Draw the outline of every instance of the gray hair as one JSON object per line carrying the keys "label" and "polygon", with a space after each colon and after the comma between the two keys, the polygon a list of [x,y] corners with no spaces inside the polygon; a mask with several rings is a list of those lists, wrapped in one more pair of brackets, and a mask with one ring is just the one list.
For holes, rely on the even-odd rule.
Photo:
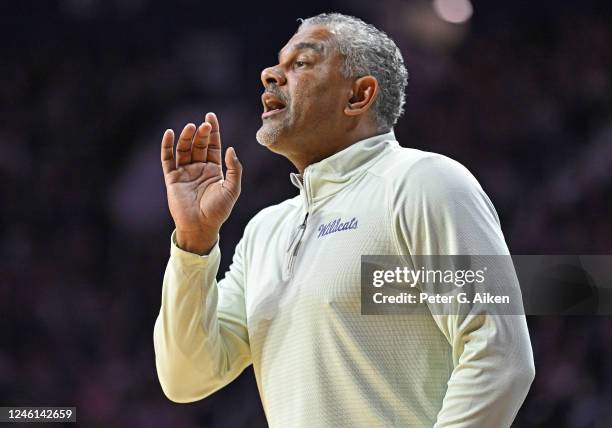
{"label": "gray hair", "polygon": [[301,23],[297,31],[308,25],[324,25],[335,33],[333,43],[344,58],[344,65],[342,71],[343,76],[349,78],[371,75],[377,79],[379,86],[379,92],[372,107],[374,119],[380,131],[386,131],[392,128],[404,111],[405,91],[408,81],[408,73],[405,67],[402,55],[395,42],[382,31],[358,18],[338,13],[324,13],[305,19],[300,19]]}

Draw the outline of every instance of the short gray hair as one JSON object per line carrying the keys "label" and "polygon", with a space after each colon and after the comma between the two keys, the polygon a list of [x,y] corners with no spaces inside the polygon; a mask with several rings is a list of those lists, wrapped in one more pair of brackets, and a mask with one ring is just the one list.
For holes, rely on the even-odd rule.
{"label": "short gray hair", "polygon": [[379,86],[379,92],[372,107],[374,119],[380,131],[386,131],[392,128],[404,111],[405,93],[408,81],[408,73],[405,67],[402,55],[395,42],[382,31],[358,18],[338,13],[324,13],[305,19],[300,19],[301,23],[297,31],[308,25],[322,25],[327,27],[335,33],[334,42],[335,46],[344,57],[343,76],[349,78],[371,75],[377,79]]}

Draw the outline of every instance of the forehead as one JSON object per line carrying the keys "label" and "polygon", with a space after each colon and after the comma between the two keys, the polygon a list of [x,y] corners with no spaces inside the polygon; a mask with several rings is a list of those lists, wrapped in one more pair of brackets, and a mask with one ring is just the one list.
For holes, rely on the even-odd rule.
{"label": "forehead", "polygon": [[319,25],[308,25],[299,30],[278,53],[279,58],[290,53],[291,51],[310,49],[322,54],[328,54],[331,49],[331,41],[334,36],[333,32],[325,26]]}

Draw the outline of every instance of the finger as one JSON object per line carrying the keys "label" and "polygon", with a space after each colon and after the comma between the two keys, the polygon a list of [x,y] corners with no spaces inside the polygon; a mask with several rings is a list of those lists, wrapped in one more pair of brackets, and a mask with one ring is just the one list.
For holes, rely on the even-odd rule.
{"label": "finger", "polygon": [[205,119],[211,126],[211,130],[208,145],[207,158],[207,162],[211,162],[221,166],[221,150],[222,150],[218,119],[214,113],[207,113]]}
{"label": "finger", "polygon": [[231,147],[226,150],[225,157],[225,162],[227,170],[225,178],[223,185],[232,195],[235,199],[239,196],[241,189],[242,166],[239,160],[233,147]]}
{"label": "finger", "polygon": [[164,133],[162,138],[161,145],[161,158],[162,168],[165,176],[166,175],[175,169],[175,163],[173,151],[174,139],[174,133],[172,129],[167,129]]}
{"label": "finger", "polygon": [[192,162],[205,162],[207,157],[207,150],[211,127],[209,123],[205,122],[199,126],[195,135],[192,145],[192,153],[191,151]]}
{"label": "finger", "polygon": [[176,167],[178,168],[191,162],[191,143],[195,133],[197,127],[192,123],[188,123],[184,128],[180,135],[177,145],[176,152]]}

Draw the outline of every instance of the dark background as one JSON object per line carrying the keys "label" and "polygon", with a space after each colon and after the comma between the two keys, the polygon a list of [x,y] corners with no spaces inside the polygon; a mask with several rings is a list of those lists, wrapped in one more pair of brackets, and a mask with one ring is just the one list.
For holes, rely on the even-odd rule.
{"label": "dark background", "polygon": [[[395,130],[401,145],[442,153],[462,162],[473,172],[496,205],[510,250],[516,254],[606,254],[612,251],[612,7],[608,1],[483,2],[475,5],[473,18],[464,25],[447,24],[434,14],[430,1],[354,1],[262,2],[246,7],[236,2],[125,0],[6,1],[0,8],[2,34],[0,148],[0,405],[77,405],[80,427],[259,427],[265,424],[251,368],[226,388],[200,402],[180,406],[165,399],[156,377],[152,337],[172,230],[159,162],[159,144],[163,130],[201,121],[207,110],[218,113],[225,146],[234,145],[244,165],[243,193],[222,232],[222,269],[226,268],[246,222],[260,209],[295,195],[288,176],[292,165],[258,145],[254,136],[260,124],[260,69],[275,63],[276,54],[297,28],[296,19],[331,10],[354,14],[386,31],[402,49],[410,75],[406,111]],[[604,427],[612,422],[612,320],[607,317],[529,317],[537,375],[515,427]]]}

